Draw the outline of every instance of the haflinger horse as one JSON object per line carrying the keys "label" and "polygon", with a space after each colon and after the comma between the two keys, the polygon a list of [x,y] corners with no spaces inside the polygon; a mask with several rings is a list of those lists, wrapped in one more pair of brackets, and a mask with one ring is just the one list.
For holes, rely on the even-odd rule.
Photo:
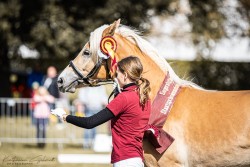
{"label": "haflinger horse", "polygon": [[[191,82],[180,78],[174,72],[166,60],[159,56],[154,48],[146,40],[142,38],[138,32],[126,26],[120,24],[120,19],[109,25],[103,25],[92,32],[89,40],[74,60],[73,59],[58,77],[58,86],[61,92],[74,92],[78,87],[96,86],[112,82],[114,75],[116,62],[128,56],[133,55],[139,57],[144,67],[143,77],[147,78],[150,82],[151,86],[151,93],[150,97],[152,101],[155,99],[166,75],[170,74],[170,79],[180,86],[180,90],[174,101],[167,118],[162,127],[168,133],[175,139],[168,149],[160,154],[147,139],[144,139],[143,144],[145,163],[147,167],[166,166],[196,166],[222,167],[231,166],[250,166],[250,91],[222,91],[206,90]],[[108,40],[102,44],[104,38]]]}

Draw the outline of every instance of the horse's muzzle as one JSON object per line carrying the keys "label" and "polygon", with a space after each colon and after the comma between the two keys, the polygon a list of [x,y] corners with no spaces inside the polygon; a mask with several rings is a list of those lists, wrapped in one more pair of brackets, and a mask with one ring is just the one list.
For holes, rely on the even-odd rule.
{"label": "horse's muzzle", "polygon": [[58,78],[57,83],[58,88],[61,89],[63,86],[64,81],[63,78],[59,77],[61,78]]}
{"label": "horse's muzzle", "polygon": [[64,77],[59,77],[57,81],[57,85],[59,90],[60,91],[64,93],[67,92],[74,93],[76,89],[77,84],[78,86],[78,81],[76,80],[72,82],[68,85],[66,83],[64,79],[62,78]]}

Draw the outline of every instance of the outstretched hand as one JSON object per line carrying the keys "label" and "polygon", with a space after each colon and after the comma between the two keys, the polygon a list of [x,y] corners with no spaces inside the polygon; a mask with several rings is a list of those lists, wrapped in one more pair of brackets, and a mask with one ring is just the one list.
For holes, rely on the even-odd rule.
{"label": "outstretched hand", "polygon": [[63,120],[63,115],[66,115],[66,112],[61,108],[55,108],[57,109],[53,109],[51,110],[51,114],[52,114],[58,117],[62,120]]}

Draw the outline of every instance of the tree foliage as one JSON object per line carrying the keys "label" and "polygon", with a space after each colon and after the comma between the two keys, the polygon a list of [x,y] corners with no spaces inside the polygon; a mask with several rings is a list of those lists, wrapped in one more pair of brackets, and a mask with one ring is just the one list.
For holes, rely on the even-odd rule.
{"label": "tree foliage", "polygon": [[[140,0],[136,1],[130,0],[125,1],[107,0],[77,0],[73,1],[69,0],[38,0],[34,1],[24,0],[4,0],[0,2],[0,33],[5,34],[0,37],[7,39],[8,52],[9,56],[14,56],[19,46],[24,44],[32,49],[36,49],[41,53],[41,57],[64,57],[62,58],[72,57],[82,46],[88,39],[89,33],[99,26],[105,24],[113,22],[116,19],[121,18],[123,24],[135,27],[144,32],[148,32],[151,28],[150,17],[163,14],[167,16],[177,14],[179,8],[180,0]],[[192,12],[187,14],[192,27],[193,39],[194,43],[201,46],[201,50],[211,45],[211,41],[217,41],[227,35],[224,24],[227,18],[223,12],[222,8],[228,2],[225,0],[188,0]],[[239,0],[238,11],[243,19],[249,22],[250,15],[249,12],[250,5],[248,0]],[[249,31],[242,31],[242,36],[249,36]],[[236,26],[235,24],[230,26]]]}
{"label": "tree foliage", "polygon": [[0,11],[0,27],[1,33],[5,34],[8,41],[8,45],[11,52],[9,56],[18,56],[15,54],[10,55],[16,51],[20,45],[24,44],[31,48],[38,50],[40,53],[42,58],[51,57],[73,57],[74,55],[88,39],[89,33],[98,27],[104,24],[111,23],[115,20],[121,18],[123,24],[130,25],[146,31],[149,29],[149,19],[150,17],[149,10],[156,10],[160,13],[165,8],[154,8],[157,6],[168,5],[162,1],[156,2],[150,1],[142,1],[144,0],[134,1],[96,0],[83,0],[85,1],[77,0],[73,1],[67,0],[38,0],[34,1],[24,0],[12,0],[8,1],[2,1],[0,4],[1,13]]}
{"label": "tree foliage", "polygon": [[227,62],[200,61],[172,61],[170,63],[176,74],[182,78],[193,82],[197,84],[206,89],[219,90],[249,90],[250,88],[250,76],[249,78],[250,70],[250,63],[242,62],[235,63]]}
{"label": "tree foliage", "polygon": [[191,70],[190,71],[190,77],[191,75],[194,79],[194,83],[195,82],[205,88],[213,89],[218,90],[249,90],[250,88],[250,78],[248,77],[250,73],[250,63],[230,63],[205,61],[201,61],[199,62],[192,62],[196,65],[193,65]]}
{"label": "tree foliage", "polygon": [[198,1],[196,0],[190,0],[190,5],[192,12],[192,13],[189,17],[189,19],[192,24],[192,30],[193,34],[192,35],[193,41],[195,45],[199,45],[198,46],[199,59],[200,58],[206,53],[203,53],[204,48],[210,48],[210,45],[211,41],[217,41],[220,39],[225,36],[224,22],[225,18],[223,14],[219,11],[219,7],[222,6],[223,1],[213,0]]}

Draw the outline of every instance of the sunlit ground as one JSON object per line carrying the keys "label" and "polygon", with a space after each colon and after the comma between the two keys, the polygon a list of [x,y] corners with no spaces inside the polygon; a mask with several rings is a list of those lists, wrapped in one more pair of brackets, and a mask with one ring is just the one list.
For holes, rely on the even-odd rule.
{"label": "sunlit ground", "polygon": [[[97,153],[90,149],[83,149],[82,140],[83,142],[83,129],[74,126],[66,123],[63,124],[63,128],[58,128],[56,123],[51,122],[47,128],[47,137],[50,141],[54,138],[66,138],[69,143],[60,144],[51,142],[53,143],[46,144],[45,148],[42,149],[37,147],[36,140],[36,130],[35,126],[31,124],[31,120],[30,117],[20,117],[12,118],[0,117],[0,136],[2,139],[7,137],[11,139],[19,138],[22,143],[17,142],[13,143],[7,141],[0,143],[0,167],[11,167],[20,166],[29,167],[38,166],[69,167],[75,167],[79,166],[84,167],[109,167],[113,165],[109,164],[71,164],[67,163],[65,164],[59,163],[58,158],[58,154],[111,154],[109,153]],[[103,124],[97,128],[97,133],[108,134],[108,124]],[[32,142],[22,142],[28,139]]]}
{"label": "sunlit ground", "polygon": [[6,143],[2,143],[0,149],[0,166],[3,167],[27,166],[31,167],[36,166],[40,166],[67,167],[79,167],[77,166],[86,167],[110,167],[113,165],[109,164],[67,164],[62,164],[58,162],[58,154],[73,154],[71,153],[78,154],[99,154],[97,153],[96,153],[91,150],[84,150],[82,149],[82,145],[78,145],[74,144],[74,145],[65,144],[63,145],[63,149],[59,150],[57,144],[47,144],[45,148],[43,149],[38,149],[36,145],[37,144],[20,144]]}

